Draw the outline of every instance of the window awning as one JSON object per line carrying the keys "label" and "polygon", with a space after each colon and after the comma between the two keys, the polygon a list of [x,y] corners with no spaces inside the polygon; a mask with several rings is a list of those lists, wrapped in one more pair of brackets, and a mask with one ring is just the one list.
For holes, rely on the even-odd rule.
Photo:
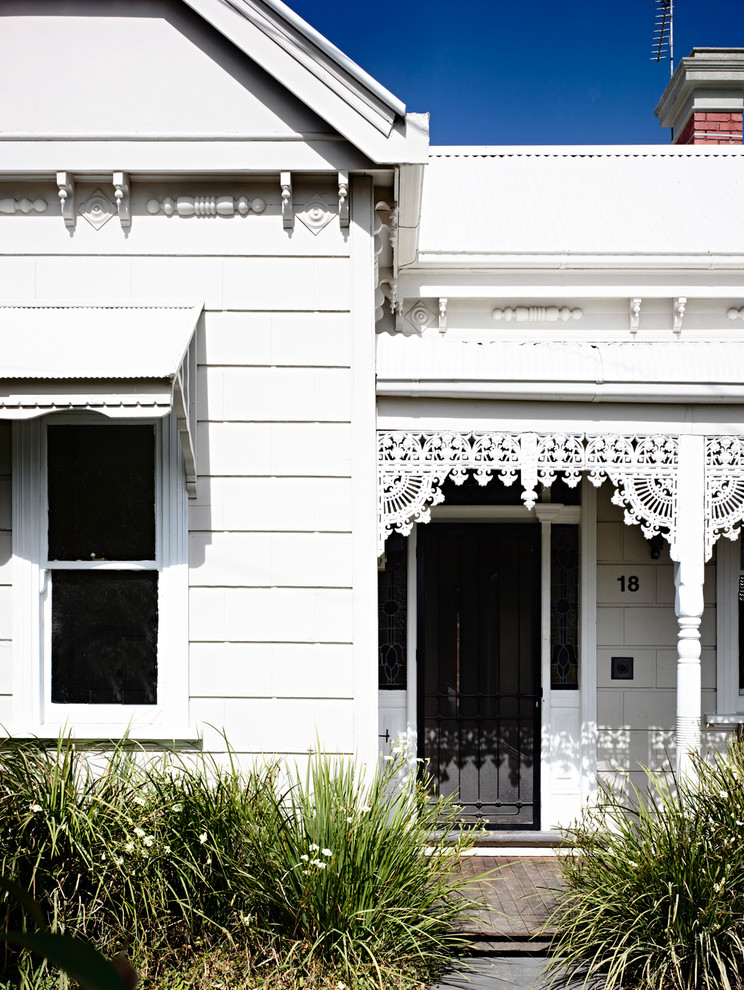
{"label": "window awning", "polygon": [[0,306],[0,419],[27,419],[59,411],[84,411],[100,413],[110,417],[159,418],[174,410],[181,436],[189,495],[195,495],[196,383],[196,327],[204,305],[182,306],[142,305],[62,305],[32,303]]}

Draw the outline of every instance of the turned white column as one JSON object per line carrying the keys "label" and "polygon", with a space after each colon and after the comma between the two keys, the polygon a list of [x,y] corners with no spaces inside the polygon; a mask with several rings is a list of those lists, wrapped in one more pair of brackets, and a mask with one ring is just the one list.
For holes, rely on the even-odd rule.
{"label": "turned white column", "polygon": [[703,588],[704,572],[704,437],[681,436],[679,442],[679,469],[677,499],[676,537],[672,552],[676,592],[675,608],[678,624],[677,667],[676,766],[679,774],[689,774],[691,767],[691,753],[700,752],[702,739],[701,728],[702,707],[701,682],[701,640],[700,627],[704,606]]}

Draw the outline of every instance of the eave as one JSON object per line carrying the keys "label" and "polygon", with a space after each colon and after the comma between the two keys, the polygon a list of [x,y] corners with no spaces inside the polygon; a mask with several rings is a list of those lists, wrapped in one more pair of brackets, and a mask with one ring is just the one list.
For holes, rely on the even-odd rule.
{"label": "eave", "polygon": [[400,164],[423,163],[428,159],[428,119],[426,115],[407,114],[405,106],[278,0],[184,0],[188,5],[240,50],[259,65],[377,164]]}

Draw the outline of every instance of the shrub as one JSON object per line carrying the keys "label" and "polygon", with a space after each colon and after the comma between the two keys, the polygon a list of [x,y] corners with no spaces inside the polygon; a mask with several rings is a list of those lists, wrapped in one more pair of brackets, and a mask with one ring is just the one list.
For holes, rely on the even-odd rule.
{"label": "shrub", "polygon": [[576,845],[562,867],[567,890],[551,923],[559,927],[551,951],[557,959],[552,968],[554,979],[582,976],[606,980],[607,990],[630,986],[639,990],[731,990],[742,985],[744,966],[744,843],[740,842],[744,821],[744,747],[735,741],[727,754],[712,765],[696,758],[692,776],[682,779],[664,778],[647,771],[648,792],[634,790],[629,803],[613,789],[604,788],[597,806],[587,811],[580,825],[570,833]]}
{"label": "shrub", "polygon": [[[54,931],[81,936],[108,954],[129,946],[142,970],[162,983],[168,969],[183,964],[193,983],[193,961],[214,951],[221,959],[232,951],[248,973],[257,959],[291,959],[296,970],[315,980],[322,969],[359,987],[411,980],[445,962],[459,943],[452,924],[467,911],[458,857],[473,842],[474,833],[463,833],[453,846],[442,838],[457,822],[457,808],[449,801],[432,802],[425,782],[415,779],[402,754],[369,779],[359,775],[351,761],[325,756],[311,757],[306,778],[280,781],[278,764],[244,773],[200,754],[151,756],[121,742],[106,757],[78,747],[62,738],[54,749],[36,743],[0,748],[0,867],[2,874],[32,893]],[[20,930],[25,915],[10,898],[0,899],[0,926]],[[16,955],[10,961],[28,972],[29,960]]]}
{"label": "shrub", "polygon": [[434,971],[463,943],[452,926],[470,910],[462,892],[466,882],[459,873],[460,855],[474,843],[475,832],[460,832],[453,846],[444,837],[459,826],[457,806],[450,800],[431,801],[427,785],[409,772],[403,759],[392,760],[368,782],[358,777],[353,764],[328,756],[312,758],[304,782],[297,781],[276,801],[275,830],[255,858],[261,890],[257,919],[277,934],[295,939],[311,958],[318,957],[334,967],[356,987],[365,984],[365,972],[371,971],[379,980],[404,966]]}

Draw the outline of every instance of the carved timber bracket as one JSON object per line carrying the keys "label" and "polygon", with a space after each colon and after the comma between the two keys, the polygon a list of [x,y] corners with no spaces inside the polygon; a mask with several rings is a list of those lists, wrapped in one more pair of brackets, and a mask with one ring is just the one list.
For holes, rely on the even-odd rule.
{"label": "carved timber bracket", "polygon": [[423,432],[395,431],[378,433],[378,473],[379,553],[383,551],[385,539],[394,531],[409,534],[414,523],[430,522],[432,507],[444,501],[442,486],[448,478],[461,485],[469,473],[483,486],[495,476],[509,486],[520,476],[523,505],[532,510],[538,498],[537,485],[550,486],[560,475],[571,488],[578,484],[584,471],[592,484],[599,486],[607,477],[616,488],[611,501],[625,509],[625,523],[640,525],[646,538],[661,534],[673,545],[675,540],[679,438],[665,435],[628,436],[613,434],[602,435],[501,432]]}
{"label": "carved timber bracket", "polygon": [[721,535],[733,541],[738,538],[744,518],[744,437],[730,436],[715,436],[705,438],[705,560],[710,559],[714,544]]}

